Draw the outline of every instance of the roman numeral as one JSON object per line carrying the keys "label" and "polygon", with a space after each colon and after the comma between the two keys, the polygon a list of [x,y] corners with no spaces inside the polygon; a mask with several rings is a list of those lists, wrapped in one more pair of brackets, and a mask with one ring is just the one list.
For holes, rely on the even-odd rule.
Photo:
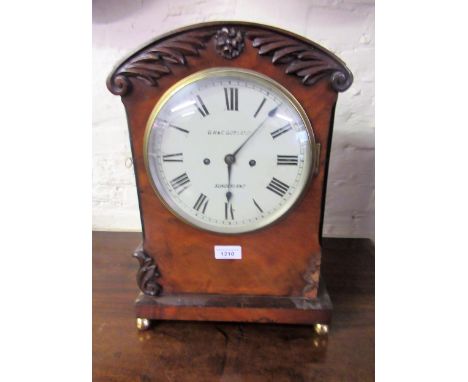
{"label": "roman numeral", "polygon": [[287,132],[292,129],[292,126],[289,124],[286,125],[272,132],[271,133],[272,138],[275,139],[281,135]]}
{"label": "roman numeral", "polygon": [[273,192],[282,197],[285,195],[289,188],[289,186],[288,185],[273,177],[273,178],[269,184],[266,188]]}
{"label": "roman numeral", "polygon": [[[175,190],[189,183],[190,181],[190,180],[186,173],[183,173],[183,174],[177,177],[170,181],[170,183],[174,189]],[[179,192],[181,192],[186,189],[184,188]]]}
{"label": "roman numeral", "polygon": [[255,119],[262,108],[266,101],[266,98],[263,98],[263,99],[254,115],[254,117]]}
{"label": "roman numeral", "polygon": [[189,131],[180,127],[170,124],[169,123],[169,127],[171,127],[180,131],[188,134],[189,132]]}
{"label": "roman numeral", "polygon": [[230,217],[233,221],[234,219],[233,207],[231,203],[225,202],[225,220],[228,220],[229,218]]}
{"label": "roman numeral", "polygon": [[163,160],[163,162],[183,162],[183,153],[178,153],[174,154],[170,154],[164,155],[162,156]]}
{"label": "roman numeral", "polygon": [[196,104],[196,106],[198,110],[201,114],[204,118],[205,117],[208,115],[209,115],[208,109],[206,107],[199,95],[196,96],[196,97],[198,101]]}
{"label": "roman numeral", "polygon": [[298,165],[298,156],[296,155],[277,155],[277,165]]}
{"label": "roman numeral", "polygon": [[208,200],[207,196],[202,193],[201,193],[193,207],[196,211],[200,211],[200,208],[203,206],[202,210],[201,212],[204,214],[209,200]]}
{"label": "roman numeral", "polygon": [[263,210],[262,209],[255,200],[254,198],[253,201],[254,204],[258,209],[262,214],[263,212]]}
{"label": "roman numeral", "polygon": [[238,88],[229,88],[228,92],[228,88],[224,88],[225,97],[227,110],[230,111],[238,111]]}

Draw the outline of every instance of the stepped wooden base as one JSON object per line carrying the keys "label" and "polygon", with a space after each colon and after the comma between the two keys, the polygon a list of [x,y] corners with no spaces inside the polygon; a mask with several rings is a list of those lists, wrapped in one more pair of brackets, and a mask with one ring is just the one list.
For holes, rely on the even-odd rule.
{"label": "stepped wooden base", "polygon": [[250,296],[211,295],[193,294],[169,295],[155,297],[148,296],[140,293],[135,303],[136,317],[140,319],[157,320],[221,321],[234,322],[297,324],[320,324],[328,326],[331,320],[332,303],[323,283],[319,289],[318,297],[312,300],[300,297]]}

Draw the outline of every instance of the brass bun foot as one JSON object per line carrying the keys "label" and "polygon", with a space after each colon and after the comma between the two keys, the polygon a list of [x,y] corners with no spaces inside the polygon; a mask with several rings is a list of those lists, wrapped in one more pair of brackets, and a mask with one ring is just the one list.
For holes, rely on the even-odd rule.
{"label": "brass bun foot", "polygon": [[136,321],[136,325],[138,330],[140,331],[144,331],[150,329],[151,325],[151,323],[149,319],[145,318],[137,318]]}
{"label": "brass bun foot", "polygon": [[328,325],[324,324],[322,324],[316,323],[318,324],[314,324],[314,330],[317,335],[324,335],[328,334],[329,329]]}

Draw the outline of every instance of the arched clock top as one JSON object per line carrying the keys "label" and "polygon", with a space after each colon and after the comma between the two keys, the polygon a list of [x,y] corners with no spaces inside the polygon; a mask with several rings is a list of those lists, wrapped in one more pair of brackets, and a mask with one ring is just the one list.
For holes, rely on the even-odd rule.
{"label": "arched clock top", "polygon": [[133,79],[152,87],[157,86],[161,77],[171,75],[173,67],[178,65],[183,66],[187,65],[187,57],[197,56],[202,57],[209,49],[213,49],[217,54],[227,60],[234,60],[245,54],[245,47],[248,43],[261,56],[271,57],[271,64],[282,68],[285,74],[297,76],[304,86],[313,86],[319,81],[328,77],[333,90],[340,92],[347,90],[351,85],[353,81],[352,73],[340,59],[326,49],[311,41],[286,31],[254,23],[236,22],[213,22],[193,26],[172,32],[156,39],[134,53],[118,64],[107,79],[107,87],[115,95],[125,96],[131,92]]}

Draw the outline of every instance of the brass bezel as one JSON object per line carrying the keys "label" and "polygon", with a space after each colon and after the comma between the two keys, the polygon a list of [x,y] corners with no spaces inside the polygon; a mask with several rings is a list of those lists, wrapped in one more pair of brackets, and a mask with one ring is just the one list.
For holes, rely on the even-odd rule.
{"label": "brass bezel", "polygon": [[[192,74],[179,81],[173,85],[163,94],[155,105],[147,121],[145,131],[143,145],[143,153],[146,172],[155,193],[159,199],[163,204],[172,214],[185,223],[193,227],[216,234],[227,235],[237,235],[254,232],[265,228],[279,221],[287,215],[302,198],[310,184],[311,180],[315,174],[319,159],[317,156],[316,142],[312,126],[308,117],[304,110],[293,94],[283,86],[274,80],[258,72],[252,70],[241,68],[218,67],[205,69]],[[311,161],[308,170],[307,179],[303,188],[294,202],[287,211],[260,227],[251,230],[239,232],[221,232],[201,227],[189,221],[172,208],[165,200],[159,191],[154,181],[149,167],[148,150],[149,137],[153,126],[154,121],[163,107],[173,95],[186,86],[202,79],[216,75],[232,75],[246,78],[252,76],[257,77],[261,82],[265,82],[270,86],[279,90],[291,103],[301,118],[307,132],[310,144],[310,148]]]}

